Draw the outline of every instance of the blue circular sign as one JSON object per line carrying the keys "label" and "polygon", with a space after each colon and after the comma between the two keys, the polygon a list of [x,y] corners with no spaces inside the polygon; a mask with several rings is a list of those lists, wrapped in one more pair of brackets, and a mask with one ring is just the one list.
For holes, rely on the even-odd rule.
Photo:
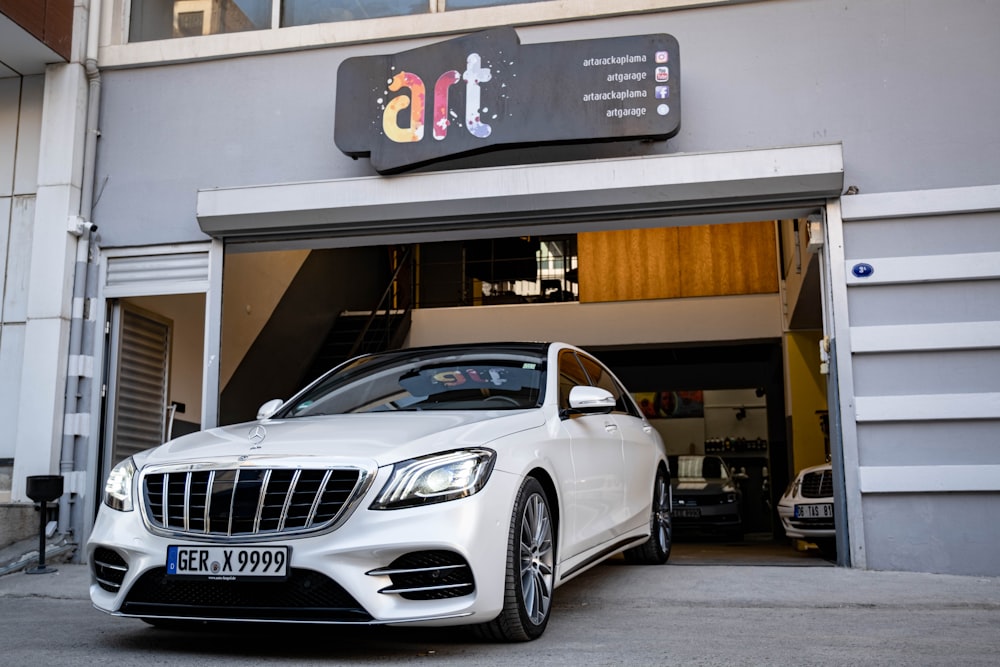
{"label": "blue circular sign", "polygon": [[867,278],[873,275],[874,271],[874,267],[867,263],[858,263],[853,266],[852,273],[856,278]]}

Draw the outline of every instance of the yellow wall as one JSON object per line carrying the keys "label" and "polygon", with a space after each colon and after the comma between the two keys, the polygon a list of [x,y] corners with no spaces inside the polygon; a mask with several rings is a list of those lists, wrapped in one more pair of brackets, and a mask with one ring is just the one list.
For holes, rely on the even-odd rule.
{"label": "yellow wall", "polygon": [[818,411],[827,409],[826,376],[819,373],[819,342],[822,338],[822,333],[817,331],[803,332],[788,332],[785,337],[787,396],[785,402],[791,418],[792,463],[795,473],[806,467],[826,462],[826,451]]}

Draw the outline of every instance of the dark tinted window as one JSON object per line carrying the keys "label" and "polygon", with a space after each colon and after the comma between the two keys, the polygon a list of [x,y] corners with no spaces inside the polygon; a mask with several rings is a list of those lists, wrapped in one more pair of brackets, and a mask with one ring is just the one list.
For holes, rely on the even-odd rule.
{"label": "dark tinted window", "polygon": [[640,416],[638,411],[628,397],[626,393],[607,369],[594,359],[585,355],[579,355],[580,361],[590,378],[593,385],[609,391],[616,399],[615,411]]}
{"label": "dark tinted window", "polygon": [[590,386],[590,381],[579,362],[574,352],[570,350],[563,350],[559,357],[559,406],[560,410],[569,408],[569,392],[575,386]]}
{"label": "dark tinted window", "polygon": [[299,397],[276,417],[283,418],[352,413],[427,410],[487,410],[533,408],[541,404],[545,378],[545,360],[543,355],[516,351],[477,350],[473,351],[415,352],[412,356],[396,353],[366,357],[337,370]]}

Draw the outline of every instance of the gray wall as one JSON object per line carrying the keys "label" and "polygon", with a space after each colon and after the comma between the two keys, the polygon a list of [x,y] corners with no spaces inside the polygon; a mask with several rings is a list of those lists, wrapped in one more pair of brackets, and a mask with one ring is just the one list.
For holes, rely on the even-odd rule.
{"label": "gray wall", "polygon": [[[869,278],[847,278],[846,310],[837,314],[849,320],[851,353],[850,380],[856,423],[847,423],[847,434],[855,427],[859,468],[866,566],[873,569],[907,570],[976,575],[1000,575],[996,523],[1000,502],[996,480],[986,484],[974,481],[973,465],[985,471],[1000,471],[1000,449],[997,438],[1000,427],[995,397],[1000,395],[1000,284],[995,257],[1000,255],[1000,210],[922,215],[911,210],[906,217],[883,216],[851,219],[855,200],[870,200],[879,196],[844,197],[843,249],[846,268],[869,262],[875,269]],[[892,195],[900,205],[916,199]],[[1000,198],[994,197],[994,206],[1000,209]]]}
{"label": "gray wall", "polygon": [[[532,27],[518,30],[524,43],[667,32],[679,39],[684,92],[681,133],[666,143],[636,143],[516,150],[457,161],[446,168],[654,153],[724,151],[843,141],[847,184],[857,185],[863,193],[915,190],[1000,183],[1000,87],[992,84],[1000,54],[1000,3],[983,0],[844,0],[773,0],[762,2]],[[339,152],[333,142],[336,72],[343,58],[399,51],[436,40],[416,40],[107,72],[103,73],[102,126],[97,173],[98,199],[94,214],[105,247],[205,239],[194,217],[197,188],[331,179],[375,174],[365,159],[354,161]]]}

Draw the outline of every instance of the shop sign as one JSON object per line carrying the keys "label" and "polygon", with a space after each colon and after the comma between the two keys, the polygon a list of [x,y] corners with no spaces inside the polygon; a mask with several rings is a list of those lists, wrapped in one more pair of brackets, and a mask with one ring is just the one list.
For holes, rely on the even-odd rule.
{"label": "shop sign", "polygon": [[369,157],[378,173],[393,173],[461,155],[527,145],[645,139],[664,140],[678,133],[680,126],[680,84],[679,51],[676,39],[666,34],[522,45],[513,28],[499,28],[391,55],[349,58],[338,67],[335,141],[339,149],[353,157]]}

